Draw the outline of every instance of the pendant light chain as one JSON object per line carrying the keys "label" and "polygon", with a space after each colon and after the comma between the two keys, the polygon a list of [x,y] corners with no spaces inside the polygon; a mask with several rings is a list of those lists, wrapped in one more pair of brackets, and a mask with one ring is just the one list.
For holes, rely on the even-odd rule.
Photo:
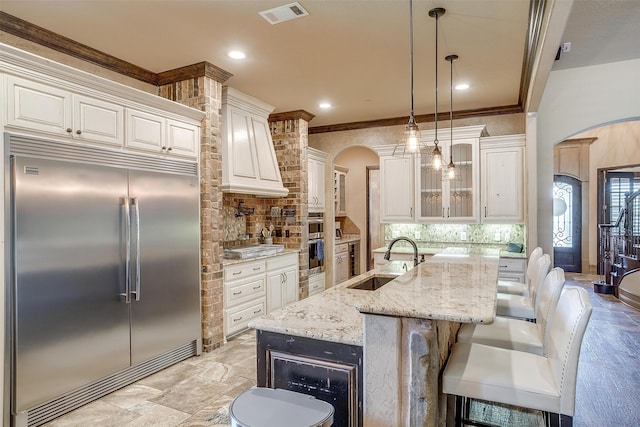
{"label": "pendant light chain", "polygon": [[434,118],[434,148],[432,154],[432,165],[435,170],[440,170],[442,166],[442,154],[438,144],[439,144],[437,133],[438,129],[438,43],[438,35],[439,19],[445,12],[445,8],[434,8],[429,11],[429,16],[435,18],[436,22],[435,45],[435,95]]}
{"label": "pendant light chain", "polygon": [[[392,155],[395,156],[397,155],[403,157],[407,154],[412,155],[417,154],[419,150],[420,133],[419,128],[415,120],[414,105],[414,65],[413,32],[413,0],[409,0],[409,11],[410,23],[409,27],[410,37],[410,114],[408,123],[406,124],[402,142],[397,144],[394,148]],[[399,149],[401,146],[401,153]]]}
{"label": "pendant light chain", "polygon": [[445,59],[450,62],[450,161],[447,168],[448,179],[454,179],[456,175],[455,165],[453,161],[453,62],[459,58],[458,55],[452,54],[454,55],[448,55]]}

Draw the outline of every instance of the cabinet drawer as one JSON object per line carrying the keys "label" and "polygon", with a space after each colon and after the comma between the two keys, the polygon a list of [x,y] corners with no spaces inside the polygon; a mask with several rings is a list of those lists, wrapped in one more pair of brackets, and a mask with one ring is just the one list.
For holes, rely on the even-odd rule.
{"label": "cabinet drawer", "polygon": [[348,244],[339,244],[335,246],[335,254],[340,254],[348,252]]}
{"label": "cabinet drawer", "polygon": [[264,276],[260,276],[256,277],[252,277],[244,280],[229,282],[225,283],[224,292],[224,298],[225,308],[230,309],[235,307],[243,303],[265,295],[265,280]]}
{"label": "cabinet drawer", "polygon": [[248,303],[233,309],[225,310],[225,328],[227,336],[246,329],[249,321],[265,314],[265,301],[263,299],[257,301]]}
{"label": "cabinet drawer", "polygon": [[290,254],[278,256],[273,257],[266,260],[267,268],[268,271],[272,271],[275,270],[295,266],[296,270],[298,266],[298,255],[295,253]]}
{"label": "cabinet drawer", "polygon": [[501,280],[510,281],[514,282],[525,283],[525,274],[523,273],[519,274],[517,273],[506,273],[500,272],[497,279]]}
{"label": "cabinet drawer", "polygon": [[319,293],[325,290],[325,273],[320,273],[322,274],[313,275],[309,277],[309,293],[308,291],[309,296]]}
{"label": "cabinet drawer", "polygon": [[252,261],[250,262],[244,262],[224,267],[224,280],[225,282],[251,276],[258,274],[263,274],[265,271],[265,261]]}
{"label": "cabinet drawer", "polygon": [[501,272],[505,271],[521,273],[525,272],[525,259],[504,258],[500,258],[499,263],[499,271]]}

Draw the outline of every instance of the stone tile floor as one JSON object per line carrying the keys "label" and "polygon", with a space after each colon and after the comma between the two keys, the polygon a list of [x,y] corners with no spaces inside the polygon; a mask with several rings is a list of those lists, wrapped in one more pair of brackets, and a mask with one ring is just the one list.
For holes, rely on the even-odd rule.
{"label": "stone tile floor", "polygon": [[[229,427],[228,405],[239,393],[255,385],[256,358],[254,333],[250,331],[231,340],[219,349],[184,361],[46,424],[51,427],[90,426],[116,426],[120,427],[143,426],[165,427],[188,426]],[[594,310],[584,338],[577,381],[575,427],[640,426],[640,312],[620,303],[614,296],[594,294],[591,282],[596,276],[579,275],[567,273],[567,284],[584,286],[589,291]]]}
{"label": "stone tile floor", "polygon": [[212,352],[188,359],[47,423],[45,426],[56,427],[89,426],[112,427],[143,427],[205,426],[209,427],[229,426],[228,405],[240,393],[256,384],[256,368],[255,335],[252,330],[230,340],[220,348]]}

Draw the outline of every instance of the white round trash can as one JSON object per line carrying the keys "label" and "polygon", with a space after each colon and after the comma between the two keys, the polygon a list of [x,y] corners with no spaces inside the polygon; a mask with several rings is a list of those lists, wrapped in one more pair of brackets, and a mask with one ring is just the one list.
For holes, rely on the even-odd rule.
{"label": "white round trash can", "polygon": [[232,427],[330,427],[333,422],[334,409],[332,405],[326,402],[316,399],[312,396],[286,390],[265,388],[253,388],[236,397],[229,407],[229,414]]}

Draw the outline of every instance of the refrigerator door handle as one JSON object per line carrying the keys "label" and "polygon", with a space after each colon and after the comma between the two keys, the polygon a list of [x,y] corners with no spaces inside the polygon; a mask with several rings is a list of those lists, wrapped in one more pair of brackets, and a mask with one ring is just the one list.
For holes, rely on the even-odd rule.
{"label": "refrigerator door handle", "polygon": [[140,281],[140,212],[139,201],[137,197],[133,197],[131,200],[132,206],[135,212],[135,279],[135,289],[131,293],[135,295],[135,301],[140,301],[141,292]]}
{"label": "refrigerator door handle", "polygon": [[120,293],[119,296],[124,298],[125,303],[130,304],[130,270],[131,248],[131,241],[130,239],[131,231],[130,205],[128,196],[123,196],[120,203],[124,206],[125,228],[125,280],[124,293]]}

